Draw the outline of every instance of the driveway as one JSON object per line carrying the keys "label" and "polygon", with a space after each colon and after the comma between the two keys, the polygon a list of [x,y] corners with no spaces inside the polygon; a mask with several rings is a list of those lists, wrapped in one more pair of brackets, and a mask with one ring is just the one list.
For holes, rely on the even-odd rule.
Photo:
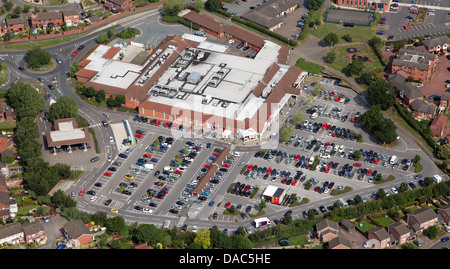
{"label": "driveway", "polygon": [[439,62],[436,70],[432,76],[431,80],[427,83],[421,88],[419,88],[423,95],[427,97],[433,94],[436,94],[440,96],[447,90],[445,81],[449,79],[450,79],[450,72],[446,69],[450,67],[450,60],[446,59],[448,58],[444,56],[440,57],[439,58]]}
{"label": "driveway", "polygon": [[58,237],[62,236],[61,229],[68,221],[68,220],[63,217],[59,216],[52,216],[54,217],[49,217],[49,222],[45,222],[41,219],[35,220],[41,222],[45,230],[47,238],[47,241],[45,245],[43,245],[39,246],[39,249],[54,249],[56,248],[55,241]]}

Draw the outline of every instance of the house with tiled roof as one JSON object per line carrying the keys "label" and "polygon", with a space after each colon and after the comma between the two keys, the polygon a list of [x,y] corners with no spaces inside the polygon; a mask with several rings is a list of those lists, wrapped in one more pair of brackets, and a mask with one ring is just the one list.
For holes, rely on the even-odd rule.
{"label": "house with tiled roof", "polygon": [[45,29],[45,28],[49,27],[51,28],[57,26],[62,26],[63,24],[63,14],[60,12],[49,11],[51,12],[43,12],[35,13],[31,15],[31,23],[32,27]]}
{"label": "house with tiled roof", "polygon": [[424,100],[420,99],[415,99],[414,101],[409,104],[409,108],[413,117],[419,120],[424,119],[433,119],[433,118],[436,113],[437,106],[433,104],[425,102]]}
{"label": "house with tiled roof", "polygon": [[394,89],[397,94],[404,104],[408,105],[413,101],[417,99],[422,99],[423,101],[423,94],[415,87],[409,83],[408,83],[404,80],[406,79],[403,75],[399,73],[395,73],[395,74],[389,76],[388,80],[394,87]]}
{"label": "house with tiled roof", "polygon": [[450,204],[448,204],[443,206],[442,206],[437,209],[437,214],[438,214],[442,217],[443,221],[444,224],[449,225],[450,225]]}
{"label": "house with tiled roof", "polygon": [[449,47],[450,47],[450,37],[446,35],[442,35],[444,36],[436,37],[432,38],[421,41],[422,44],[424,45],[428,52],[433,53],[445,53],[447,52]]}
{"label": "house with tiled roof", "polygon": [[65,237],[69,240],[74,240],[75,244],[75,247],[80,247],[78,246],[86,245],[93,241],[93,236],[89,229],[86,226],[81,220],[71,220],[62,227],[63,233]]}
{"label": "house with tiled roof", "polygon": [[24,235],[24,239],[25,243],[29,244],[30,243],[45,244],[47,240],[47,238],[46,233],[41,221],[33,221],[35,222],[28,223],[23,225],[22,228]]}
{"label": "house with tiled roof", "polygon": [[411,213],[407,214],[407,223],[409,228],[413,230],[416,234],[420,234],[421,233],[426,229],[433,225],[435,225],[439,223],[439,217],[432,208],[426,207],[424,207]]}
{"label": "house with tiled roof", "polygon": [[316,224],[316,229],[317,237],[323,242],[327,242],[334,238],[338,237],[339,235],[339,225],[331,220],[325,219]]}
{"label": "house with tiled roof", "polygon": [[374,239],[378,240],[380,243],[380,248],[382,248],[389,247],[391,244],[391,238],[390,234],[383,228],[381,227],[377,227],[368,231],[368,238],[369,240]]}
{"label": "house with tiled roof", "polygon": [[2,226],[0,226],[0,246],[6,246],[20,244],[18,243],[24,242],[24,235],[21,224],[17,222],[12,223]]}
{"label": "house with tiled roof", "polygon": [[328,241],[327,248],[330,249],[351,249],[351,242],[348,240],[342,237],[336,237]]}
{"label": "house with tiled roof", "polygon": [[410,241],[415,239],[415,233],[408,228],[404,223],[397,222],[392,224],[387,227],[387,232],[392,235],[395,239],[395,243],[399,245]]}
{"label": "house with tiled roof", "polygon": [[435,117],[430,125],[430,128],[433,134],[439,137],[443,137],[444,134],[446,129],[446,125],[448,120],[446,116],[442,114],[440,114]]}
{"label": "house with tiled roof", "polygon": [[437,62],[437,55],[430,53],[422,46],[422,47],[413,48],[409,49],[401,49],[392,62],[391,69],[391,74],[400,73],[406,78],[411,77],[415,80],[420,81],[424,83],[428,82],[433,72]]}

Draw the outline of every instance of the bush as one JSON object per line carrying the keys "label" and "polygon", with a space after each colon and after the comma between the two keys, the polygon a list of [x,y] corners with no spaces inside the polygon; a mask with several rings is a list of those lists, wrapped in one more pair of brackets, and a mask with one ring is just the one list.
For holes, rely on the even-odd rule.
{"label": "bush", "polygon": [[33,69],[36,69],[51,63],[51,54],[46,50],[37,47],[31,49],[27,51],[26,55],[26,59],[29,67]]}

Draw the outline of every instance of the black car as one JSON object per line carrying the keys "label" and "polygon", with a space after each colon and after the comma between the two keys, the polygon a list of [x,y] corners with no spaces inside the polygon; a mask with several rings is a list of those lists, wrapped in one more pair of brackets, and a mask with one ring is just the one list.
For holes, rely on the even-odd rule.
{"label": "black car", "polygon": [[148,205],[152,207],[157,207],[157,204],[153,202],[152,202]]}
{"label": "black car", "polygon": [[96,187],[102,187],[102,184],[98,182],[93,185]]}
{"label": "black car", "polygon": [[391,40],[395,37],[391,35],[392,36],[388,36],[387,40]]}
{"label": "black car", "polygon": [[411,188],[412,189],[413,189],[417,188],[415,184],[413,182],[409,182],[408,184]]}
{"label": "black car", "polygon": [[125,159],[129,157],[125,154],[124,153],[120,153],[118,156],[122,158],[126,158]]}
{"label": "black car", "polygon": [[137,205],[133,208],[140,211],[143,211],[143,207],[142,207],[138,205]]}
{"label": "black car", "polygon": [[117,168],[112,166],[111,168],[110,166],[107,170],[115,172],[116,170],[117,172]]}
{"label": "black car", "polygon": [[98,157],[93,157],[90,161],[90,162],[94,163],[92,162],[96,162],[101,159]]}
{"label": "black car", "polygon": [[85,47],[84,45],[80,45],[77,50],[80,51]]}
{"label": "black car", "polygon": [[174,214],[178,214],[180,212],[178,210],[174,209],[170,209],[169,212]]}
{"label": "black car", "polygon": [[109,199],[105,201],[104,205],[108,205],[107,206],[111,204],[112,200],[113,199]]}
{"label": "black car", "polygon": [[90,190],[86,192],[86,194],[90,195],[94,195],[97,193],[95,191],[91,190]]}
{"label": "black car", "polygon": [[55,89],[54,85],[50,84],[49,83],[48,87],[50,90],[54,90]]}

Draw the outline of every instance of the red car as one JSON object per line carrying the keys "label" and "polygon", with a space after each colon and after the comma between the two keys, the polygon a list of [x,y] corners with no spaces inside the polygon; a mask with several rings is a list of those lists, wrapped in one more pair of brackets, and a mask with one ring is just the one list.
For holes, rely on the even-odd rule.
{"label": "red car", "polygon": [[208,168],[210,168],[210,164],[205,164],[204,168],[210,169]]}
{"label": "red car", "polygon": [[381,20],[380,19],[379,24],[385,24],[385,21]]}
{"label": "red car", "polygon": [[332,137],[336,137],[337,136],[337,132],[333,132]]}
{"label": "red car", "polygon": [[246,185],[244,189],[244,191],[248,191],[250,189],[250,185]]}
{"label": "red car", "polygon": [[267,170],[267,174],[270,174],[272,172],[272,168],[270,166]]}
{"label": "red car", "polygon": [[152,156],[146,153],[145,153],[143,157],[148,158],[152,158]]}
{"label": "red car", "polygon": [[339,102],[340,101],[340,97],[336,97],[335,100],[335,102]]}
{"label": "red car", "polygon": [[329,173],[330,168],[326,167],[328,168],[325,168],[324,172],[327,173]]}
{"label": "red car", "polygon": [[373,170],[372,169],[368,169],[367,173],[365,174],[369,176],[370,176]]}
{"label": "red car", "polygon": [[80,196],[83,196],[85,192],[85,191],[84,187],[79,193]]}
{"label": "red car", "polygon": [[419,13],[415,10],[413,10],[409,12],[411,13],[409,14],[415,14]]}
{"label": "red car", "polygon": [[253,164],[249,164],[247,169],[250,170],[253,168]]}
{"label": "red car", "polygon": [[174,173],[179,174],[181,175],[182,173],[182,171],[180,170],[175,170]]}
{"label": "red car", "polygon": [[353,123],[355,123],[357,119],[357,117],[353,117],[351,121]]}
{"label": "red car", "polygon": [[322,129],[328,128],[327,127],[327,123],[325,123],[322,125]]}
{"label": "red car", "polygon": [[167,128],[169,126],[170,122],[166,122],[164,126],[165,127]]}
{"label": "red car", "polygon": [[358,163],[354,163],[353,166],[360,167],[361,165],[361,163],[357,162]]}
{"label": "red car", "polygon": [[75,50],[72,54],[72,56],[76,56],[78,54],[78,50]]}
{"label": "red car", "polygon": [[287,178],[283,178],[281,182],[283,184],[285,184],[287,182]]}
{"label": "red car", "polygon": [[136,134],[136,138],[141,139],[143,138],[143,135],[140,134]]}
{"label": "red car", "polygon": [[374,164],[379,164],[380,160],[380,159],[377,158],[374,162]]}
{"label": "red car", "polygon": [[226,168],[229,168],[230,166],[230,164],[226,163],[225,162],[222,166]]}
{"label": "red car", "polygon": [[154,183],[154,185],[161,186],[165,185],[163,184],[165,183],[161,182],[158,181]]}
{"label": "red car", "polygon": [[112,176],[111,172],[105,172],[103,175],[110,177]]}
{"label": "red car", "polygon": [[296,160],[294,161],[298,161],[299,160],[301,156],[298,154],[297,154],[294,159]]}
{"label": "red car", "polygon": [[408,30],[408,26],[405,25],[403,28],[406,30]]}
{"label": "red car", "polygon": [[225,208],[229,208],[231,204],[232,203],[228,202],[225,204]]}
{"label": "red car", "polygon": [[294,180],[292,183],[292,186],[295,186],[297,184],[298,180]]}

